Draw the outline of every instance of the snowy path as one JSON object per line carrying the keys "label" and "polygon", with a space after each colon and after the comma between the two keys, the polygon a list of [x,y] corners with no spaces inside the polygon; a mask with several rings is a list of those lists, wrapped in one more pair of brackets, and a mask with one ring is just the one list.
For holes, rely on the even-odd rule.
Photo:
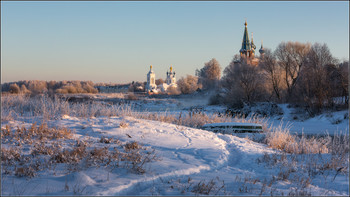
{"label": "snowy path", "polygon": [[[158,154],[162,157],[162,161],[153,163],[149,170],[149,174],[139,176],[136,178],[127,174],[119,174],[118,179],[100,188],[93,189],[96,195],[126,195],[149,194],[149,190],[156,185],[162,188],[168,187],[163,180],[172,180],[181,177],[190,177],[196,181],[215,178],[216,176],[221,177],[229,182],[233,182],[235,176],[239,176],[243,177],[247,175],[266,177],[266,171],[256,163],[256,159],[262,156],[264,152],[271,153],[275,152],[264,145],[252,142],[252,141],[228,135],[216,134],[207,131],[153,121],[145,120],[136,120],[132,118],[122,118],[112,117],[106,126],[106,120],[95,120],[91,128],[94,132],[87,134],[90,136],[98,136],[101,131],[104,136],[129,141],[135,140],[146,146],[150,146],[156,149]],[[122,129],[117,126],[121,121],[129,123],[129,127]],[[166,195],[169,191],[163,191],[158,194]],[[128,135],[133,137],[131,139],[126,136]]]}

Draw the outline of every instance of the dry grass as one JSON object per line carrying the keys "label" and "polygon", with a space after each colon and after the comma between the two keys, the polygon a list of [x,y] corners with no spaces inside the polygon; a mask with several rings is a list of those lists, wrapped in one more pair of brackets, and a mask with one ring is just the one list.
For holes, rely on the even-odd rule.
{"label": "dry grass", "polygon": [[130,125],[129,124],[123,121],[121,123],[120,121],[119,127],[122,128],[126,128]]}
{"label": "dry grass", "polygon": [[136,118],[151,120],[170,123],[180,125],[186,126],[194,128],[201,128],[204,124],[224,122],[239,122],[258,123],[262,125],[264,130],[267,129],[267,119],[263,118],[259,118],[256,116],[251,116],[250,118],[246,118],[238,115],[234,117],[228,116],[220,116],[217,114],[195,113],[192,111],[188,111],[188,113],[181,113],[177,115],[176,114],[162,113],[152,113],[134,114],[132,115]]}
{"label": "dry grass", "polygon": [[35,142],[44,143],[48,140],[69,139],[71,139],[73,135],[72,131],[66,128],[48,128],[47,124],[44,123],[39,126],[36,125],[36,123],[33,123],[31,127],[28,129],[23,126],[21,127],[17,127],[14,132],[10,126],[11,125],[6,125],[5,128],[1,128],[1,137],[2,143],[13,142],[11,143],[16,143],[17,145],[24,144],[31,144]]}
{"label": "dry grass", "polygon": [[106,117],[115,116],[132,116],[133,113],[130,105],[110,105],[98,102],[74,103],[69,103],[66,99],[55,96],[52,98],[45,94],[32,97],[25,95],[12,95],[2,96],[1,101],[1,121],[15,120],[19,118],[24,116],[29,117],[41,117],[45,120],[51,120],[60,119],[64,115],[79,117],[91,117],[108,116]]}
{"label": "dry grass", "polygon": [[202,180],[198,182],[194,181],[191,177],[184,177],[184,179],[171,179],[165,182],[161,179],[162,182],[170,185],[169,189],[174,190],[178,190],[183,195],[189,195],[186,193],[190,193],[192,195],[208,195],[212,196],[223,195],[228,195],[226,192],[226,186],[225,182],[218,177],[208,180],[210,181]]}
{"label": "dry grass", "polygon": [[[127,116],[170,123],[198,128],[208,123],[225,122],[243,122],[258,123],[263,125],[263,129],[266,133],[265,143],[272,148],[282,150],[282,154],[265,155],[257,161],[260,163],[264,163],[279,170],[277,176],[266,182],[261,181],[262,186],[261,193],[265,195],[268,187],[272,191],[271,185],[277,181],[287,181],[300,184],[295,188],[291,188],[289,195],[309,195],[308,186],[315,176],[319,175],[324,176],[327,181],[331,173],[334,182],[338,174],[348,174],[349,154],[349,135],[341,135],[308,138],[304,136],[299,137],[291,134],[288,127],[267,128],[267,119],[259,118],[255,115],[248,118],[241,116],[229,117],[190,111],[186,113],[175,114],[159,113],[134,113],[128,105],[109,105],[95,102],[87,103],[70,103],[58,98],[17,96],[6,96],[2,101],[1,120],[10,120],[25,116],[41,116],[46,119],[53,119],[60,118],[65,114],[78,117],[105,116]],[[1,148],[2,174],[13,174],[17,176],[32,177],[37,175],[39,171],[50,169],[54,170],[56,165],[61,164],[67,165],[68,172],[76,171],[91,167],[104,167],[112,171],[117,168],[125,168],[134,173],[145,173],[147,169],[146,164],[159,159],[154,150],[145,147],[136,142],[123,143],[116,139],[101,137],[98,142],[109,146],[93,147],[89,143],[82,141],[76,141],[76,145],[72,147],[67,146],[63,141],[69,139],[74,140],[72,131],[64,128],[48,128],[47,124],[38,125],[34,124],[29,128],[20,127],[12,128],[7,125],[1,130],[1,138],[2,144],[7,144],[10,148]],[[207,182],[203,180],[197,183],[190,181],[179,186],[183,192],[191,192],[197,195],[214,195],[222,188],[217,181],[212,180]],[[251,185],[260,181],[253,178],[245,178],[239,188],[240,192],[251,192]],[[25,155],[21,149],[25,146],[31,150],[30,155]],[[119,126],[123,128],[129,127],[127,123],[121,122]],[[295,172],[306,172],[301,176]]]}
{"label": "dry grass", "polygon": [[290,131],[288,125],[283,128],[282,124],[277,127],[272,129],[272,131],[267,130],[266,134],[265,143],[269,145],[271,148],[278,149],[284,151],[288,153],[302,154],[313,153],[311,154],[320,153],[329,153],[329,146],[332,140],[330,136],[324,137],[315,137],[307,138],[304,134],[300,137],[290,134]]}
{"label": "dry grass", "polygon": [[[27,128],[23,126],[13,130],[8,124],[1,131],[1,140],[2,144],[7,146],[1,148],[1,156],[2,174],[13,174],[19,177],[26,177],[30,178],[36,176],[39,171],[51,170],[55,170],[57,164],[63,164],[67,166],[68,173],[75,171],[79,171],[91,167],[104,167],[112,171],[116,168],[123,168],[128,169],[135,173],[145,173],[147,169],[145,164],[155,161],[159,159],[154,150],[143,146],[136,142],[131,142],[123,143],[116,139],[102,137],[98,142],[108,144],[108,146],[98,147],[93,147],[91,143],[74,139],[72,131],[65,128],[50,128],[44,123],[38,126],[34,123],[31,127]],[[69,143],[76,142],[73,147],[66,141],[69,140]]]}
{"label": "dry grass", "polygon": [[[195,128],[199,128],[205,124],[209,123],[224,122],[246,122],[259,123],[263,125],[263,129],[267,129],[266,119],[257,118],[257,116],[252,116],[251,118],[247,118],[240,116],[230,117],[232,116],[220,116],[216,114],[208,114],[199,112],[189,111],[188,114],[184,113],[180,113],[179,115],[166,113],[139,113],[132,111],[132,107],[129,105],[111,105],[98,102],[76,103],[70,103],[67,101],[56,96],[52,98],[45,95],[40,95],[33,97],[22,95],[11,95],[2,97],[1,102],[1,121],[15,120],[23,116],[41,117],[45,120],[59,119],[64,115],[79,117],[120,116],[131,116],[137,118],[171,123]],[[127,125],[122,124],[121,127],[126,127]]]}

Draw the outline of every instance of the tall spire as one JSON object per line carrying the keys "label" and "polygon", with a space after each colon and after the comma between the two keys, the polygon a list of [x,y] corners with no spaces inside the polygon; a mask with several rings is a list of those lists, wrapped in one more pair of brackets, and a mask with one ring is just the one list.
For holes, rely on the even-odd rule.
{"label": "tall spire", "polygon": [[242,42],[242,46],[240,50],[241,53],[244,53],[251,50],[251,44],[250,44],[248,32],[247,27],[247,21],[245,21],[244,26],[245,24],[245,28]]}

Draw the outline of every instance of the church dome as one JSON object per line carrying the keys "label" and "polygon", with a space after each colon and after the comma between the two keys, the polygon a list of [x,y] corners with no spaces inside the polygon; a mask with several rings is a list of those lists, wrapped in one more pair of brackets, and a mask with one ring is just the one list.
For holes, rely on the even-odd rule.
{"label": "church dome", "polygon": [[259,53],[261,54],[265,53],[265,52],[264,48],[260,48]]}
{"label": "church dome", "polygon": [[266,53],[265,52],[265,50],[263,46],[263,43],[261,43],[261,48],[259,49],[259,53],[262,54]]}

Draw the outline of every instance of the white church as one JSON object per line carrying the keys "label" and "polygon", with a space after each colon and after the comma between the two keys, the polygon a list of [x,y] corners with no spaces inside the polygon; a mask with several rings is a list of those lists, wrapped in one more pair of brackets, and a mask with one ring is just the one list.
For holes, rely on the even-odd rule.
{"label": "white church", "polygon": [[147,92],[150,91],[152,91],[157,88],[157,85],[155,83],[155,74],[152,69],[152,64],[150,67],[150,70],[147,75],[147,83],[145,88]]}
{"label": "white church", "polygon": [[145,88],[147,93],[155,93],[166,92],[169,87],[172,87],[177,88],[176,79],[176,74],[171,65],[170,69],[170,73],[169,70],[166,74],[166,83],[161,84],[157,86],[155,82],[155,74],[152,69],[152,64],[150,67],[150,70],[147,75],[147,83]]}

